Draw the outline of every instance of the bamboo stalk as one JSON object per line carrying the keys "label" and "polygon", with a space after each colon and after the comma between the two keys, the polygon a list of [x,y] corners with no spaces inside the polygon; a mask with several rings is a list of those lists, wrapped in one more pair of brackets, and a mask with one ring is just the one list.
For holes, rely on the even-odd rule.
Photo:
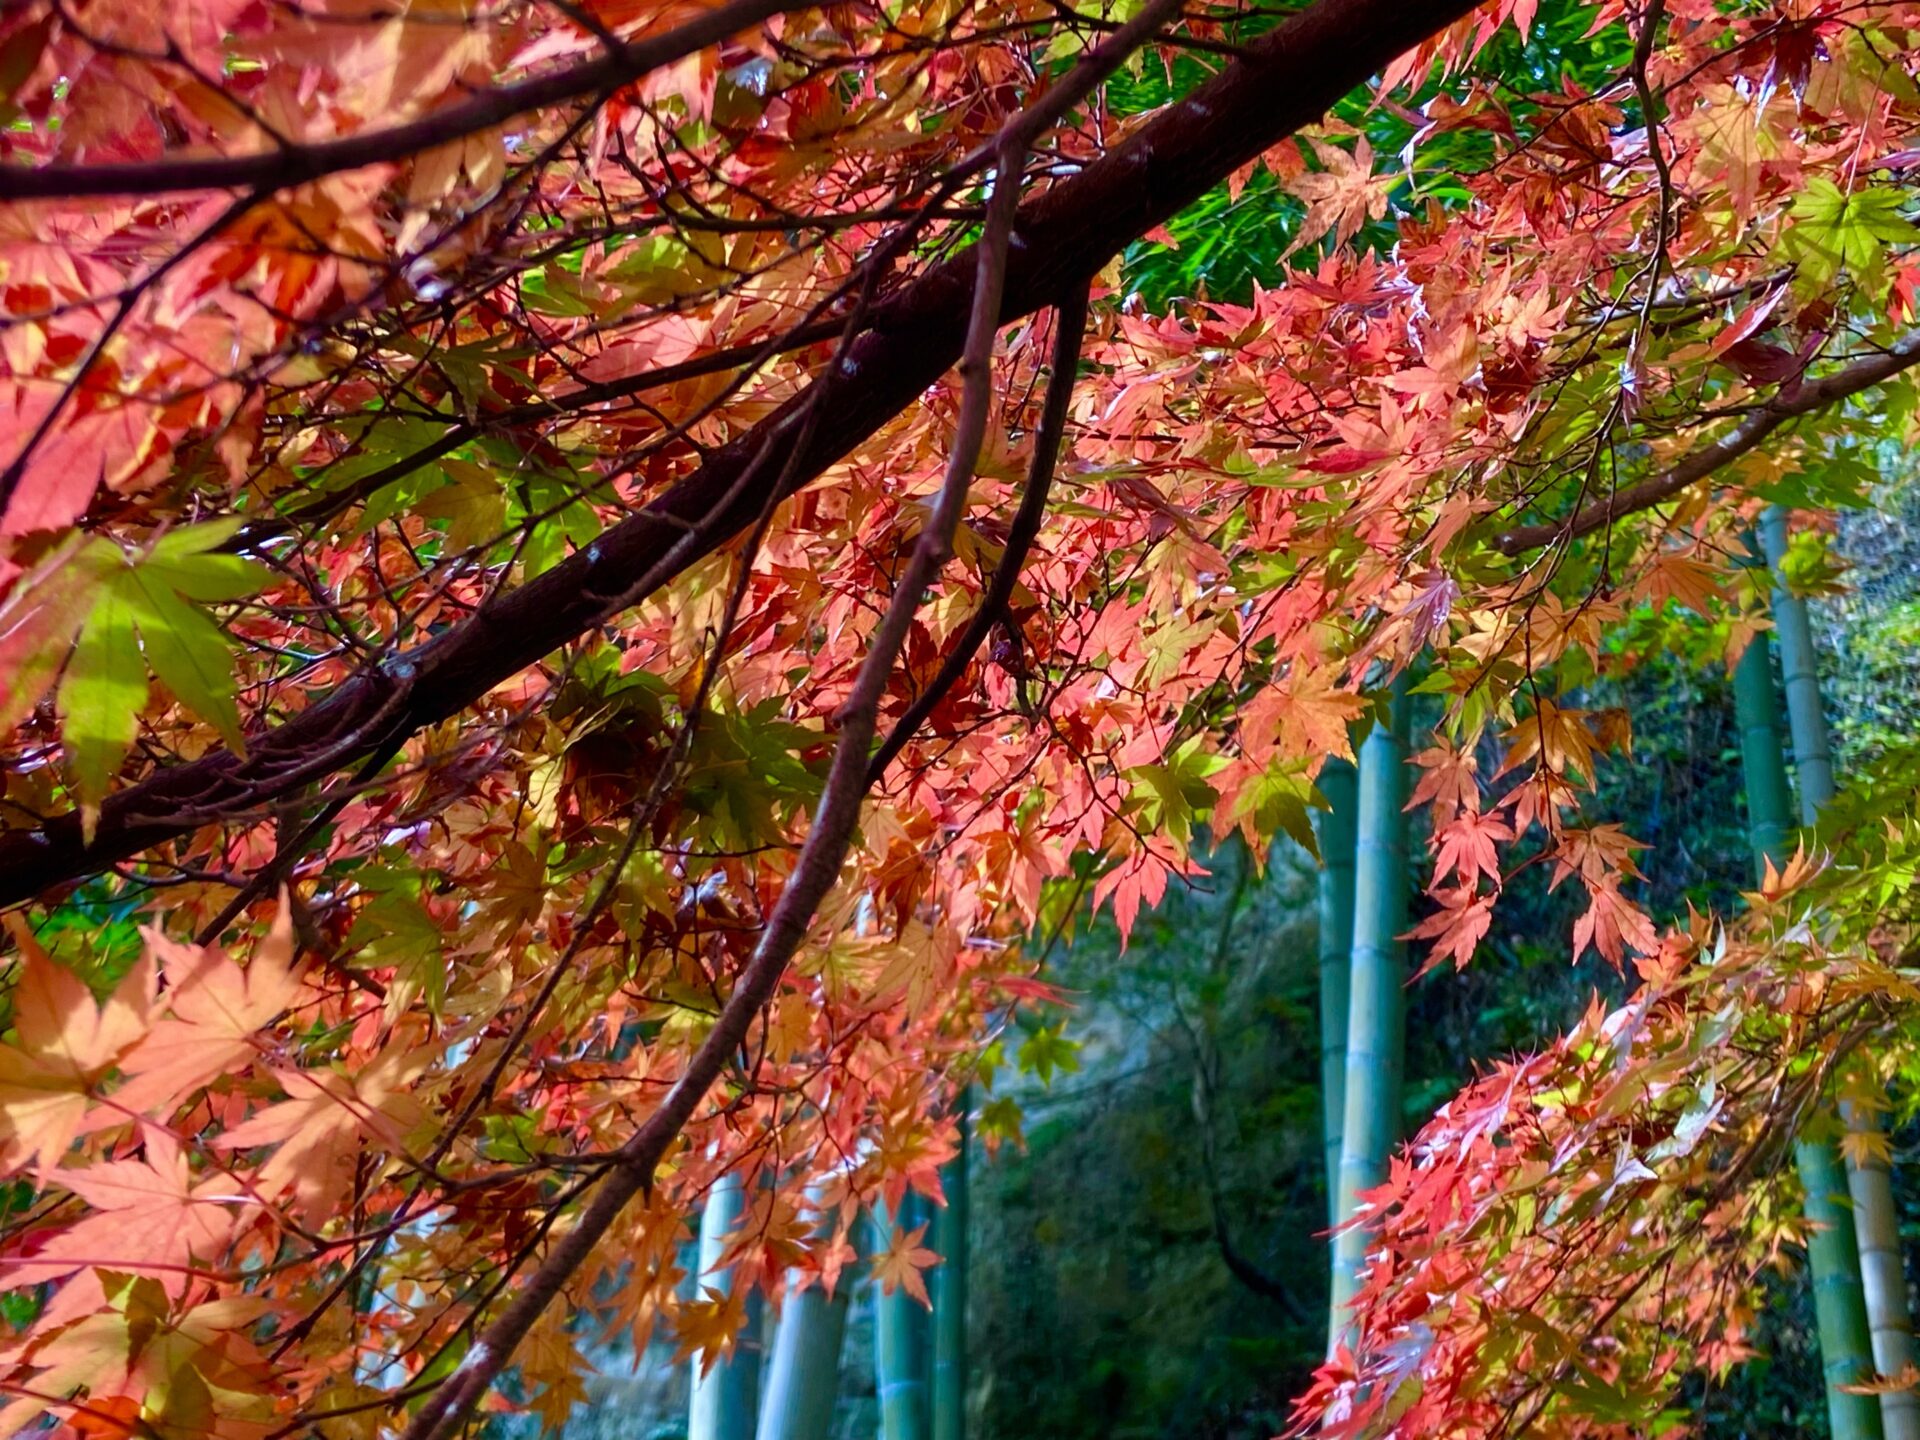
{"label": "bamboo stalk", "polygon": [[[759,1309],[758,1296],[749,1297],[747,1317],[732,1353],[703,1371],[703,1354],[693,1356],[688,1440],[754,1440],[760,1366]],[[738,1175],[730,1174],[718,1180],[709,1191],[701,1220],[695,1283],[702,1289],[730,1294],[735,1276],[720,1263],[730,1234],[736,1229],[745,1209],[744,1188]]]}
{"label": "bamboo stalk", "polygon": [[1771,601],[1799,799],[1801,822],[1811,828],[1837,791],[1827,720],[1819,687],[1816,653],[1806,603],[1784,587],[1781,567],[1788,545],[1787,513],[1775,505],[1764,513],[1760,528],[1763,546],[1774,580]]}
{"label": "bamboo stalk", "polygon": [[[1345,1056],[1342,1143],[1337,1180],[1336,1224],[1355,1215],[1358,1195],[1384,1181],[1391,1147],[1398,1138],[1404,1044],[1405,931],[1408,923],[1407,688],[1404,674],[1393,685],[1388,726],[1376,728],[1363,745],[1359,759],[1353,920]],[[1329,1349],[1347,1330],[1347,1314],[1372,1231],[1356,1224],[1335,1234],[1329,1321]]]}
{"label": "bamboo stalk", "polygon": [[1778,722],[1779,702],[1774,683],[1769,645],[1765,634],[1753,638],[1735,666],[1733,685],[1750,843],[1756,876],[1763,874],[1768,862],[1779,865],[1791,854],[1795,825]]}
{"label": "bamboo stalk", "polygon": [[1829,1140],[1804,1137],[1795,1144],[1796,1162],[1805,1193],[1805,1212],[1810,1231],[1807,1244],[1813,1283],[1831,1432],[1835,1440],[1873,1440],[1884,1435],[1881,1408],[1873,1396],[1847,1393],[1842,1387],[1872,1378],[1872,1345],[1847,1178],[1837,1147]]}
{"label": "bamboo stalk", "polygon": [[936,1215],[932,1232],[941,1263],[931,1277],[933,1345],[931,1399],[931,1440],[966,1440],[967,1336],[970,1200],[969,1191],[970,1109],[972,1094],[970,1086],[959,1096],[957,1116],[959,1151],[940,1172],[945,1206]]}
{"label": "bamboo stalk", "polygon": [[[1907,1279],[1893,1195],[1891,1170],[1885,1158],[1885,1141],[1878,1115],[1860,1104],[1842,1104],[1842,1120],[1848,1132],[1860,1138],[1847,1151],[1846,1168],[1859,1254],[1861,1275],[1875,1367],[1884,1376],[1898,1375],[1915,1363],[1916,1353],[1909,1308]],[[1916,1440],[1920,1435],[1920,1394],[1911,1388],[1881,1393],[1880,1402],[1885,1440]]]}
{"label": "bamboo stalk", "polygon": [[[1860,1268],[1875,1368],[1883,1375],[1898,1375],[1916,1362],[1905,1270],[1886,1149],[1877,1112],[1866,1105],[1842,1104],[1842,1120],[1848,1134],[1859,1138],[1846,1148],[1847,1183],[1853,1209]],[[1772,605],[1803,825],[1813,827],[1837,790],[1826,717],[1818,680],[1817,659],[1806,602],[1785,588],[1781,568],[1788,544],[1788,515],[1776,505],[1763,514],[1760,531],[1767,560],[1774,573]],[[1882,1426],[1888,1440],[1920,1440],[1920,1394],[1911,1388],[1880,1395]]]}
{"label": "bamboo stalk", "polygon": [[[1795,1159],[1806,1197],[1809,1266],[1811,1271],[1831,1433],[1835,1440],[1882,1440],[1881,1409],[1873,1396],[1849,1393],[1845,1387],[1871,1379],[1874,1368],[1859,1254],[1843,1165],[1834,1142],[1832,1116],[1824,1112],[1815,1115],[1795,1145]],[[1793,828],[1784,754],[1777,723],[1780,707],[1766,635],[1756,636],[1735,666],[1734,691],[1749,827],[1757,871],[1767,862],[1782,863],[1789,851]]]}
{"label": "bamboo stalk", "polygon": [[[930,1324],[928,1310],[899,1286],[891,1293],[875,1292],[876,1383],[880,1414],[880,1440],[929,1440]],[[927,1222],[926,1203],[909,1190],[900,1205],[897,1221],[890,1218],[883,1207],[876,1207],[872,1215],[875,1251],[887,1248],[895,1227],[908,1232]]]}
{"label": "bamboo stalk", "polygon": [[[759,1440],[829,1440],[838,1394],[839,1370],[854,1275],[846,1269],[830,1296],[817,1283],[802,1290],[788,1286],[766,1362],[759,1420]],[[829,1214],[821,1233],[830,1235],[833,1221]]]}
{"label": "bamboo stalk", "polygon": [[1349,971],[1353,931],[1358,777],[1353,763],[1335,758],[1325,765],[1316,782],[1330,808],[1315,815],[1321,866],[1318,879],[1318,949],[1320,980],[1321,1058],[1325,1175],[1330,1229],[1339,1222],[1338,1176],[1344,1128],[1346,1044],[1349,1002]]}
{"label": "bamboo stalk", "polygon": [[767,1360],[760,1420],[760,1440],[828,1440],[838,1396],[838,1375],[847,1317],[849,1286],[846,1276],[830,1297],[816,1284],[803,1291],[788,1290]]}

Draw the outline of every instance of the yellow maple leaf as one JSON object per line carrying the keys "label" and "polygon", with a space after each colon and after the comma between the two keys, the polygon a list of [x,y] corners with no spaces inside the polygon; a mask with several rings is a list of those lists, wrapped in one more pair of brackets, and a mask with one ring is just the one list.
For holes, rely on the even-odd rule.
{"label": "yellow maple leaf", "polygon": [[675,1315],[674,1327],[682,1360],[698,1355],[701,1376],[708,1374],[714,1365],[732,1353],[745,1322],[745,1305],[751,1287],[737,1285],[732,1287],[703,1286],[701,1298],[681,1304]]}

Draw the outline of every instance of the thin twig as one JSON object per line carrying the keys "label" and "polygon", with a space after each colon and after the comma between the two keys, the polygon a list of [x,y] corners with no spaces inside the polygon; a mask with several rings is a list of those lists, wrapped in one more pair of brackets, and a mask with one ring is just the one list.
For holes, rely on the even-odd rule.
{"label": "thin twig", "polygon": [[345,171],[402,160],[426,150],[491,129],[522,115],[611,91],[783,13],[813,8],[816,0],[732,0],[660,36],[623,45],[592,60],[533,79],[489,89],[411,122],[342,137],[245,155],[89,165],[0,169],[0,203],[34,200],[135,196],[242,187],[273,192]]}
{"label": "thin twig", "polygon": [[1087,294],[1082,290],[1056,310],[1056,333],[1049,381],[1021,504],[1010,527],[1002,557],[968,626],[945,658],[938,673],[895,724],[871,762],[869,783],[878,784],[887,768],[963,674],[994,624],[1002,617],[1044,517],[1072,395],[1087,314]]}

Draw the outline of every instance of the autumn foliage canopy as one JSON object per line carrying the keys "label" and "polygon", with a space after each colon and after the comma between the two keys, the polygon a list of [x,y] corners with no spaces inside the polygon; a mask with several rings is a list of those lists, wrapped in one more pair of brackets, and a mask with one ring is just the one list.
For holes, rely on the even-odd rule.
{"label": "autumn foliage canopy", "polygon": [[[1050,999],[1042,948],[1089,901],[1130,922],[1188,875],[1206,833],[1310,841],[1316,774],[1365,730],[1388,677],[1407,671],[1435,721],[1414,798],[1430,843],[1416,948],[1430,966],[1468,965],[1519,862],[1585,894],[1571,943],[1638,978],[1634,999],[1547,1049],[1489,1069],[1396,1160],[1354,1342],[1326,1367],[1301,1416],[1340,1435],[1632,1434],[1689,1373],[1740,1359],[1757,1270],[1797,1236],[1777,1153],[1813,1096],[1896,1054],[1915,1015],[1906,896],[1920,853],[1910,782],[1850,803],[1737,914],[1658,925],[1634,903],[1634,817],[1588,813],[1597,769],[1632,753],[1632,716],[1583,705],[1583,686],[1679,639],[1719,665],[1766,627],[1744,536],[1765,503],[1796,510],[1795,584],[1831,583],[1822,524],[1911,415],[1920,345],[1920,5],[1886,0],[1611,0],[1580,14],[1581,80],[1542,53],[1534,0],[1320,0],[1294,7],[641,0],[21,0],[0,17],[0,875],[12,964],[0,1079],[4,1433],[50,1418],[80,1435],[447,1435],[478,1408],[568,1412],[599,1329],[725,1346],[744,1296],[685,1298],[676,1254],[701,1195],[725,1172],[751,1182],[734,1261],[769,1294],[793,1271],[834,1284],[862,1204],[937,1189],[955,1087],[990,1075],[1009,1016]],[[1292,217],[1282,270],[1233,295],[1143,289],[1154,259],[1202,242],[1181,212],[1222,192]]]}

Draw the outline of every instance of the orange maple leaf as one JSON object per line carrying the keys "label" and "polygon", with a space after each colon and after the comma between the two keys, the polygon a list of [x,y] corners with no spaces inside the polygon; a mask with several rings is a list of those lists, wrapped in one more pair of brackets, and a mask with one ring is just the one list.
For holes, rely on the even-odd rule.
{"label": "orange maple leaf", "polygon": [[1333,231],[1336,243],[1345,244],[1368,218],[1378,219],[1385,215],[1389,195],[1397,180],[1391,176],[1376,176],[1372,173],[1373,151],[1363,136],[1351,154],[1337,145],[1317,139],[1309,141],[1323,169],[1296,175],[1285,187],[1309,206],[1287,255]]}
{"label": "orange maple leaf", "polygon": [[1537,703],[1534,715],[1522,720],[1503,735],[1510,748],[1499,773],[1506,774],[1537,754],[1547,769],[1561,776],[1575,775],[1592,786],[1594,737],[1585,723],[1586,711],[1563,707],[1543,697]]}
{"label": "orange maple leaf", "polygon": [[1797,843],[1794,854],[1782,865],[1777,865],[1771,856],[1763,857],[1763,876],[1758,891],[1745,893],[1750,905],[1756,906],[1777,901],[1797,889],[1822,868],[1823,862],[1819,856],[1809,855],[1803,843]]}
{"label": "orange maple leaf", "polygon": [[920,1245],[929,1226],[924,1224],[910,1231],[895,1229],[886,1249],[873,1257],[872,1272],[881,1285],[883,1292],[890,1294],[903,1287],[914,1299],[931,1308],[930,1298],[922,1273],[941,1261],[938,1253]]}
{"label": "orange maple leaf", "polygon": [[1844,1393],[1862,1395],[1894,1394],[1911,1391],[1920,1387],[1920,1368],[1909,1362],[1894,1374],[1877,1374],[1870,1380],[1846,1384],[1839,1387]]}
{"label": "orange maple leaf", "polygon": [[1249,759],[1263,764],[1277,756],[1292,760],[1311,757],[1353,759],[1347,725],[1368,708],[1362,697],[1335,687],[1329,671],[1300,669],[1288,675],[1284,681],[1263,689],[1243,709],[1241,719],[1242,749]]}
{"label": "orange maple leaf", "polygon": [[19,916],[5,917],[24,958],[14,995],[16,1044],[0,1046],[0,1165],[13,1170],[34,1163],[56,1163],[82,1128],[96,1088],[122,1054],[146,1034],[154,991],[154,972],[149,961],[138,962],[104,1005],[97,1005],[84,983],[45,954]]}
{"label": "orange maple leaf", "polygon": [[1456,969],[1464,969],[1490,927],[1495,895],[1477,895],[1467,885],[1435,893],[1443,908],[1409,931],[1406,938],[1435,940],[1420,973],[1424,974],[1446,959],[1452,959]]}
{"label": "orange maple leaf", "polygon": [[1447,815],[1466,810],[1478,810],[1480,803],[1477,761],[1471,751],[1437,744],[1412,757],[1419,771],[1414,790],[1406,808],[1412,811],[1424,803],[1431,803],[1434,822],[1440,823]]}
{"label": "orange maple leaf", "polygon": [[193,1091],[253,1058],[255,1034],[288,1008],[302,988],[296,969],[290,907],[283,901],[273,925],[245,970],[218,948],[180,945],[151,930],[147,941],[168,981],[169,1016],[158,1020],[121,1063],[131,1079],[113,1096],[116,1103],[133,1113],[176,1106]]}
{"label": "orange maple leaf", "polygon": [[164,1131],[148,1128],[145,1134],[146,1158],[54,1170],[45,1177],[82,1199],[95,1210],[27,1256],[0,1258],[0,1290],[58,1279],[84,1267],[102,1266],[126,1273],[151,1273],[164,1290],[177,1300],[194,1277],[194,1261],[217,1254],[231,1233],[240,1186],[230,1177],[217,1173],[195,1185],[186,1158],[175,1140]]}
{"label": "orange maple leaf", "polygon": [[1462,884],[1472,887],[1483,873],[1498,884],[1500,880],[1498,845],[1513,838],[1513,828],[1495,816],[1468,809],[1461,812],[1435,836],[1434,878],[1437,882],[1456,872]]}
{"label": "orange maple leaf", "polygon": [[1553,852],[1554,872],[1548,888],[1555,888],[1571,875],[1578,874],[1589,887],[1604,884],[1617,884],[1621,877],[1644,878],[1632,856],[1646,846],[1631,837],[1617,823],[1601,823],[1588,826],[1570,827],[1563,831]]}
{"label": "orange maple leaf", "polygon": [[1720,584],[1720,569],[1709,562],[1680,553],[1668,552],[1660,555],[1647,570],[1636,587],[1637,593],[1663,605],[1668,601],[1683,605],[1708,618],[1712,617],[1714,604],[1726,599]]}
{"label": "orange maple leaf", "polygon": [[1573,931],[1574,956],[1577,961],[1591,944],[1616,968],[1622,966],[1626,946],[1645,954],[1658,948],[1658,936],[1649,918],[1623,895],[1614,883],[1589,884],[1589,908],[1576,920]]}
{"label": "orange maple leaf", "polygon": [[275,1069],[274,1075],[290,1098],[264,1109],[219,1137],[214,1144],[229,1151],[274,1144],[279,1147],[257,1172],[257,1187],[265,1194],[292,1192],[301,1213],[314,1224],[323,1223],[351,1180],[365,1140],[372,1137],[391,1150],[401,1149],[402,1137],[421,1107],[406,1091],[425,1063],[421,1053],[389,1051],[352,1076],[339,1072]]}

